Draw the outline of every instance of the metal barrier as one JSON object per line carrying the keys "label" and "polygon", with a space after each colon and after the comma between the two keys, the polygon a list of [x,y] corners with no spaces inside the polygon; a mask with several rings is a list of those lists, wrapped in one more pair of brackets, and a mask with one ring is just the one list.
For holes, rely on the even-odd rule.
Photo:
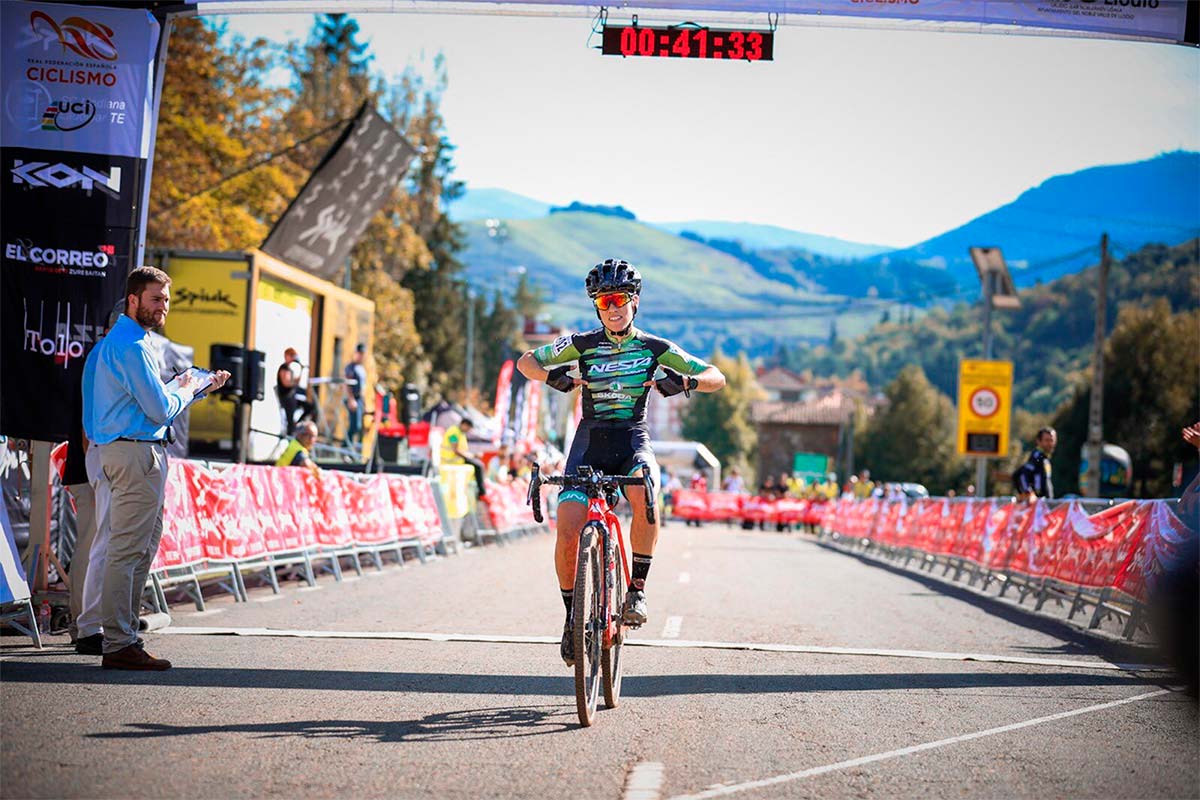
{"label": "metal barrier", "polygon": [[1172,557],[1194,535],[1172,511],[1175,501],[1038,501],[1031,504],[1010,499],[936,498],[916,500],[842,499],[828,505],[822,524],[822,536],[843,548],[875,554],[908,567],[915,558],[917,570],[942,569],[942,576],[984,590],[996,584],[1000,597],[1015,588],[1019,605],[1032,596],[1037,612],[1050,600],[1061,607],[1070,602],[1067,619],[1092,609],[1088,627],[1094,629],[1110,618],[1123,622],[1123,636],[1132,639],[1145,623],[1145,600],[1156,579],[1172,565]]}

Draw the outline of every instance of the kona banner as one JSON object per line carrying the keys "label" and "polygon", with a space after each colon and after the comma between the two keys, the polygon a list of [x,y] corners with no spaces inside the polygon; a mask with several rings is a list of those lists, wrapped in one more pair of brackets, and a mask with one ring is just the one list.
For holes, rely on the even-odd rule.
{"label": "kona banner", "polygon": [[0,5],[4,33],[0,154],[0,379],[6,388],[0,400],[0,434],[55,442],[68,438],[73,394],[79,392],[84,359],[103,331],[104,320],[122,292],[136,247],[143,177],[151,149],[152,73],[160,27],[147,11],[48,3],[6,2]]}
{"label": "kona banner", "polygon": [[325,156],[296,198],[276,223],[260,249],[323,278],[333,280],[341,274],[352,248],[404,173],[415,150],[388,122],[364,104]]}

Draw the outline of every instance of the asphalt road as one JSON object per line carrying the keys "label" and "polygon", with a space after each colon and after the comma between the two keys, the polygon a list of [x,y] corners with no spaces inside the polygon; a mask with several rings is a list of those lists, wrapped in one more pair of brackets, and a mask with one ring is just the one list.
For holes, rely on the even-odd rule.
{"label": "asphalt road", "polygon": [[[279,598],[259,587],[246,605],[215,598],[204,615],[177,604],[172,628],[148,636],[148,649],[176,664],[165,674],[101,671],[97,659],[74,655],[60,636],[40,653],[19,636],[0,639],[0,794],[4,797],[101,797],[380,796],[412,798],[927,797],[1200,797],[1200,736],[1195,702],[1160,685],[1161,673],[1113,668],[1114,663],[1142,663],[1149,656],[928,578],[871,565],[794,535],[671,525],[664,532],[648,585],[651,620],[627,650],[622,703],[585,730],[576,723],[571,676],[556,655],[562,611],[551,567],[552,537],[538,536],[337,584],[327,576],[314,591],[289,582]],[[199,628],[317,631],[358,637],[194,635]],[[802,646],[800,653],[753,649],[777,644]],[[952,654],[980,654],[1008,659],[984,663]]]}

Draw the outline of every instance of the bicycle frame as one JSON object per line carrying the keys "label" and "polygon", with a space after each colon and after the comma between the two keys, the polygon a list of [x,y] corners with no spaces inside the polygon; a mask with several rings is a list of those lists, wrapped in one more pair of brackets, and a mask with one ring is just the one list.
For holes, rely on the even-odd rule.
{"label": "bicycle frame", "polygon": [[618,576],[609,537],[615,538],[620,556],[621,573],[626,585],[630,584],[631,576],[625,544],[619,519],[605,501],[599,498],[589,498],[588,511],[584,527],[590,524],[598,524],[605,535],[600,545],[604,560],[604,606],[609,612],[602,645],[607,649],[619,635],[619,609],[614,613],[611,600],[615,589],[613,582]]}

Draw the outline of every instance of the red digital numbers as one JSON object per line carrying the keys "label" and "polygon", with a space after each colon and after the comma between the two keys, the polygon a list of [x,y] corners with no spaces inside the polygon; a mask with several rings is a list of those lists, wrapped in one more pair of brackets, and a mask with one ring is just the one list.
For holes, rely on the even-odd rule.
{"label": "red digital numbers", "polygon": [[722,59],[751,61],[773,60],[773,32],[737,30],[715,30],[693,27],[656,27],[635,26],[604,28],[601,50],[605,55],[681,58]]}

